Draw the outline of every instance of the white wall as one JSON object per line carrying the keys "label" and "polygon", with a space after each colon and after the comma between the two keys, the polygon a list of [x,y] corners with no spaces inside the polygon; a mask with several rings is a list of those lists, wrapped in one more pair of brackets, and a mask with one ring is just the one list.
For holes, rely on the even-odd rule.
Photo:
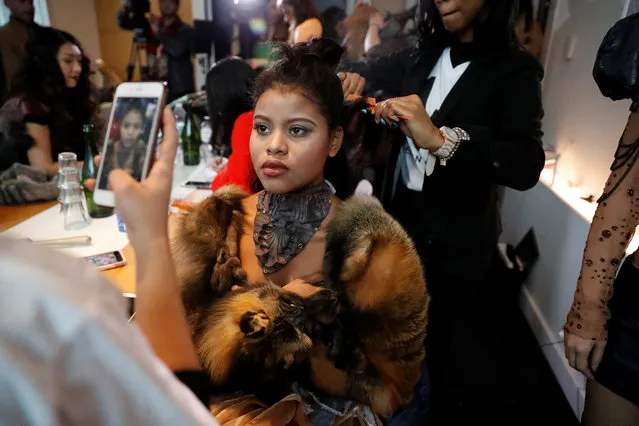
{"label": "white wall", "polygon": [[[48,0],[49,14],[52,27],[58,28],[73,34],[81,43],[86,53],[92,60],[100,57],[100,45],[96,13],[93,0]],[[129,46],[123,46],[123,48],[129,49]],[[114,15],[113,20],[117,19]]]}
{"label": "white wall", "polygon": [[[543,123],[545,144],[556,148],[561,155],[557,175],[582,187],[584,194],[600,194],[606,179],[616,146],[628,116],[629,102],[614,102],[602,96],[592,77],[592,70],[598,47],[608,29],[622,16],[626,0],[558,0],[552,25],[554,32],[546,63],[546,74],[543,85],[545,117]],[[569,60],[565,57],[566,46],[571,35],[576,39],[573,59]]]}

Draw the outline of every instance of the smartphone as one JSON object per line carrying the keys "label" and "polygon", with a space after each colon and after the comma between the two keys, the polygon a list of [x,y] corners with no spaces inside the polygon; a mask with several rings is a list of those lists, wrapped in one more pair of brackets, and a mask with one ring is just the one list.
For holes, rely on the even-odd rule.
{"label": "smartphone", "polygon": [[96,266],[98,270],[102,271],[105,270],[121,267],[126,265],[126,260],[120,251],[114,251],[86,257],[84,259]]}
{"label": "smartphone", "polygon": [[139,181],[145,179],[153,163],[155,155],[157,135],[162,111],[166,101],[167,88],[165,83],[159,82],[144,82],[130,83],[126,82],[119,85],[116,90],[101,154],[101,159],[98,171],[96,186],[93,197],[96,204],[104,206],[114,207],[115,203],[113,192],[108,190],[108,177],[110,172],[115,169],[123,169]]}

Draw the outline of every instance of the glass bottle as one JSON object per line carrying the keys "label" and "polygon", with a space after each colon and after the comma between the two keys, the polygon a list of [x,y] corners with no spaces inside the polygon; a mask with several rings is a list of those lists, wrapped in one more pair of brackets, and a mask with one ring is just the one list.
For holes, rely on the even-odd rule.
{"label": "glass bottle", "polygon": [[184,105],[186,113],[184,125],[181,136],[181,142],[183,150],[183,155],[184,165],[189,166],[195,166],[199,164],[200,160],[200,134],[191,106],[189,102],[185,102]]}
{"label": "glass bottle", "polygon": [[97,168],[94,162],[94,157],[97,153],[94,142],[94,128],[93,124],[87,124],[83,126],[83,130],[85,143],[85,156],[82,171],[82,180],[87,209],[90,217],[95,218],[104,218],[113,215],[113,208],[98,205],[94,202],[93,195],[93,191],[87,189],[84,183],[87,179],[95,179],[97,176]]}

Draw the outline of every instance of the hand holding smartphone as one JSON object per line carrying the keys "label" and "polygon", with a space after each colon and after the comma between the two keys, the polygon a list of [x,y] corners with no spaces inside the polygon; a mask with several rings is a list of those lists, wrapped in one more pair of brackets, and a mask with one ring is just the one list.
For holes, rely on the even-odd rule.
{"label": "hand holding smartphone", "polygon": [[138,181],[144,180],[152,167],[155,155],[157,135],[162,111],[166,101],[166,84],[159,82],[142,82],[138,83],[122,83],[117,87],[103,146],[94,195],[94,201],[99,205],[115,207],[114,193],[108,189],[108,177],[110,172],[115,169],[123,169]]}

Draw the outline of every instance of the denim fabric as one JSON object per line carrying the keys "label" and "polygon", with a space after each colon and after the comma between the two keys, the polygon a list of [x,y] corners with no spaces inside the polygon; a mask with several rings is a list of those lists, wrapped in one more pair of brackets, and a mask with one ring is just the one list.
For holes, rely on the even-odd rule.
{"label": "denim fabric", "polygon": [[396,414],[385,422],[386,426],[427,426],[427,418],[430,402],[430,381],[429,372],[426,362],[422,369],[422,376],[414,391],[413,399],[409,406]]}

